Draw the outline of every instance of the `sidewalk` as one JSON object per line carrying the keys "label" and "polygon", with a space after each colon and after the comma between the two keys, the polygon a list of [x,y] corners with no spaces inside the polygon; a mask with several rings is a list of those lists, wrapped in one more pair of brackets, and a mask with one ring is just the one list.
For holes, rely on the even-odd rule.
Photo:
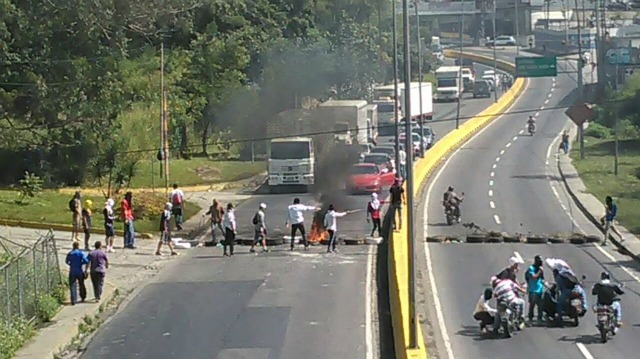
{"label": "sidewalk", "polygon": [[[576,169],[572,164],[572,160],[569,156],[561,155],[558,161],[558,168],[563,181],[569,193],[576,205],[591,222],[604,234],[604,228],[600,223],[600,219],[605,213],[605,206],[600,200],[588,192]],[[631,256],[640,262],[640,239],[620,225],[616,224],[611,232],[608,239],[615,244],[623,253]],[[571,126],[570,134],[572,141],[575,139],[577,130],[575,126]]]}
{"label": "sidewalk", "polygon": [[[137,250],[126,250],[122,248],[122,237],[117,237],[115,241],[117,252],[108,254],[110,265],[107,274],[104,292],[100,302],[107,303],[114,297],[117,288],[120,300],[127,296],[131,291],[144,285],[147,281],[158,273],[164,266],[175,258],[169,255],[168,248],[163,247],[164,256],[154,256],[157,241],[152,239],[136,239]],[[79,333],[78,326],[85,316],[94,316],[100,313],[100,303],[95,303],[90,281],[87,284],[87,301],[74,306],[66,305],[62,307],[60,311],[49,325],[39,330],[35,336],[16,354],[15,359],[53,359],[54,355],[69,345]],[[195,202],[204,207],[215,198],[224,203],[231,201],[235,203],[241,202],[251,196],[229,192],[190,192],[184,193],[188,200]],[[0,226],[0,235],[17,240],[27,241],[38,239],[38,234],[45,231],[25,228],[17,228]],[[60,267],[65,271],[67,267],[64,263],[65,257],[71,246],[70,234],[66,232],[54,232],[58,246]],[[193,231],[200,225],[201,215],[199,214],[184,223],[185,231]],[[104,239],[103,235],[92,235],[91,242]]]}

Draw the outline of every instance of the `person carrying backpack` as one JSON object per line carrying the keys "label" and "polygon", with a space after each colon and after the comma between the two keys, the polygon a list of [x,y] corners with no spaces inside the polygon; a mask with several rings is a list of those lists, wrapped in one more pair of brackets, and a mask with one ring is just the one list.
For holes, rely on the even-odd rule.
{"label": "person carrying backpack", "polygon": [[266,241],[267,232],[265,218],[265,211],[267,207],[265,203],[260,203],[258,210],[255,214],[253,218],[252,223],[254,226],[254,239],[251,246],[250,253],[255,253],[255,248],[256,244],[260,242],[262,246],[264,252],[268,252]]}
{"label": "person carrying backpack", "polygon": [[173,184],[173,189],[170,194],[169,200],[172,205],[172,213],[175,218],[175,221],[177,230],[183,230],[182,225],[184,205],[184,195],[183,191],[178,188],[178,183]]}

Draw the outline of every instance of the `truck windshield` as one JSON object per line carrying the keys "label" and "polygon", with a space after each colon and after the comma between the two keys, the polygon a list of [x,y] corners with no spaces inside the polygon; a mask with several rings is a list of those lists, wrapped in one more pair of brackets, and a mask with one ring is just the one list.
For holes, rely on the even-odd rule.
{"label": "truck windshield", "polygon": [[310,146],[309,142],[271,142],[270,157],[272,159],[278,160],[291,159],[303,159],[310,158]]}
{"label": "truck windshield", "polygon": [[456,79],[438,79],[438,82],[437,87],[456,87],[457,81]]}
{"label": "truck windshield", "polygon": [[384,137],[391,136],[395,136],[396,126],[394,123],[380,123],[378,127],[378,136]]}
{"label": "truck windshield", "polygon": [[393,113],[394,111],[394,107],[392,103],[390,104],[378,104],[377,106],[378,112],[385,113]]}

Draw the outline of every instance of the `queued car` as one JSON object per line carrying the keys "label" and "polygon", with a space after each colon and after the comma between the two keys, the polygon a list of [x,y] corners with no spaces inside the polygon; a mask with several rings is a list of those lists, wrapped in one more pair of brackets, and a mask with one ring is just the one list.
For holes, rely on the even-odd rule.
{"label": "queued car", "polygon": [[391,157],[389,155],[381,153],[372,153],[365,155],[362,161],[362,163],[369,163],[377,165],[380,169],[381,170],[387,169],[387,164],[391,161]]}
{"label": "queued car", "polygon": [[380,153],[388,155],[392,158],[396,157],[395,156],[395,146],[393,145],[378,145],[371,150],[370,153]]}
{"label": "queued car", "polygon": [[[423,140],[426,145],[426,149],[428,149],[432,147],[435,142],[435,133],[430,127],[426,126],[423,129],[422,134]],[[420,128],[412,130],[414,134],[416,134],[420,135],[421,131],[421,129]]]}
{"label": "queued car", "polygon": [[482,97],[491,98],[492,86],[488,81],[484,80],[479,80],[474,83],[473,96],[473,98],[477,98]]}
{"label": "queued car", "polygon": [[494,39],[486,41],[486,46],[488,47],[497,46],[516,46],[516,41],[514,37],[510,36],[502,35]]}
{"label": "queued car", "polygon": [[377,165],[373,163],[361,163],[352,166],[351,171],[346,186],[347,192],[352,193],[369,193],[378,192],[392,185],[395,179],[394,173],[390,171],[384,171]]}

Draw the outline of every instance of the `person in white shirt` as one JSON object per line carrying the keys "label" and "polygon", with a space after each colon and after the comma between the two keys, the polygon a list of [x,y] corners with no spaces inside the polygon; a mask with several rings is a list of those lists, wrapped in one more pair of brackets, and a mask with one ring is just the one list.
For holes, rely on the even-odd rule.
{"label": "person in white shirt", "polygon": [[182,230],[182,226],[184,205],[184,195],[183,191],[178,188],[178,183],[173,184],[173,189],[170,194],[169,201],[172,205],[172,213],[174,216],[177,230]]}
{"label": "person in white shirt", "polygon": [[483,295],[481,295],[477,303],[476,303],[473,315],[474,319],[480,322],[480,328],[481,332],[486,333],[488,325],[493,325],[495,317],[497,310],[493,308],[489,305],[489,302],[492,298],[493,293],[491,288],[486,288]]}
{"label": "person in white shirt", "polygon": [[[223,256],[234,256],[234,250],[235,240],[237,229],[236,219],[234,211],[234,207],[232,203],[227,204],[227,210],[224,215],[222,221],[223,228],[225,229],[225,241],[223,245]],[[229,254],[227,251],[227,247],[229,247]]]}
{"label": "person in white shirt", "polygon": [[398,154],[399,166],[400,177],[404,179],[406,178],[406,163],[407,155],[402,146],[400,146]]}
{"label": "person in white shirt", "polygon": [[294,203],[288,206],[288,218],[286,222],[285,221],[285,226],[291,226],[291,239],[290,250],[294,250],[294,242],[297,231],[300,231],[304,245],[305,250],[308,250],[309,245],[306,238],[306,233],[304,225],[304,217],[302,212],[307,211],[316,211],[321,209],[313,206],[309,206],[300,204],[300,198],[294,198],[293,202]]}
{"label": "person in white shirt", "polygon": [[333,204],[330,204],[324,218],[324,224],[325,228],[329,234],[329,242],[328,246],[327,253],[333,252],[337,252],[336,246],[337,242],[337,217],[344,217],[351,212],[336,212]]}

